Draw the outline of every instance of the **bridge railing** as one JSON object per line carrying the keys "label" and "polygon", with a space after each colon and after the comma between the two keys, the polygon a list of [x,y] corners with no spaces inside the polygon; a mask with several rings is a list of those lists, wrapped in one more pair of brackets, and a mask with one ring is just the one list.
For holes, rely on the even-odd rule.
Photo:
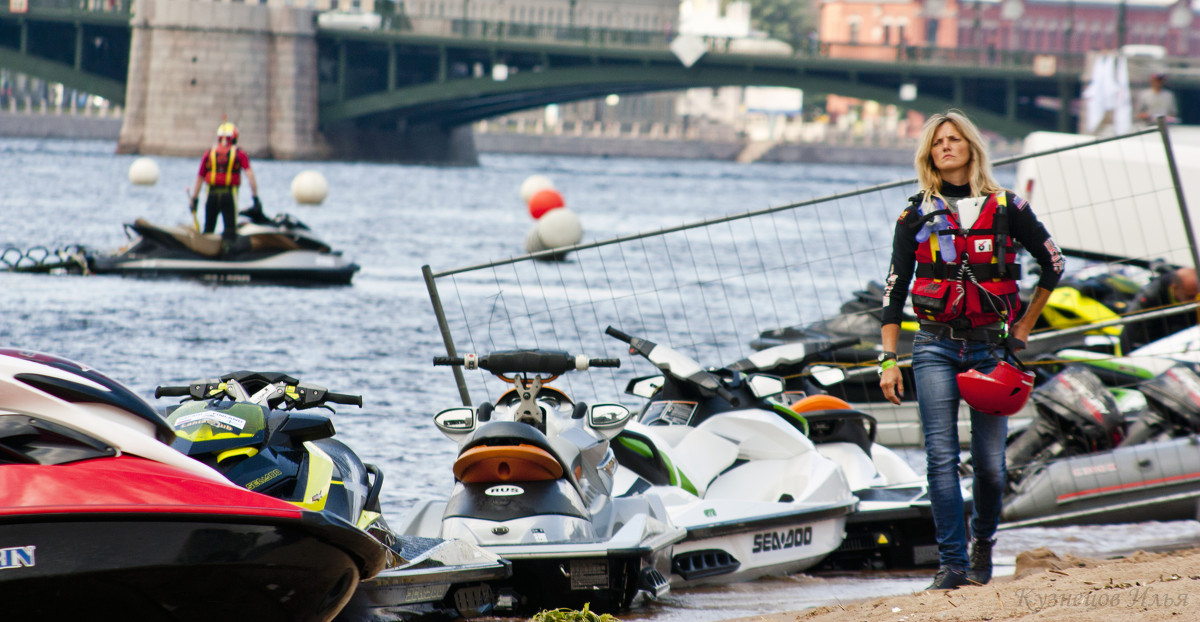
{"label": "bridge railing", "polygon": [[[1085,54],[1081,53],[1039,53],[1023,50],[1007,50],[996,48],[950,48],[910,45],[882,45],[812,40],[795,47],[781,41],[709,36],[698,37],[710,53],[807,58],[827,58],[936,65],[950,65],[997,68],[1040,68],[1048,73],[1078,73],[1084,69]],[[543,25],[502,21],[416,17],[397,14],[383,16],[384,28],[393,31],[432,36],[458,37],[476,40],[516,40],[603,47],[618,47],[667,50],[677,34],[672,32],[585,27],[565,25]]]}
{"label": "bridge railing", "polygon": [[819,42],[820,56],[835,58],[947,66],[961,66],[999,68],[1033,68],[1047,74],[1062,73],[1080,73],[1085,67],[1085,53],[1045,53],[1022,50],[1008,50],[991,47],[985,48],[959,47],[953,48],[907,45],[877,45],[842,42]]}
{"label": "bridge railing", "polygon": [[574,44],[590,46],[666,49],[670,41],[667,34],[648,31],[533,24],[501,21],[431,18],[397,15],[384,17],[384,27],[389,30],[425,35],[459,37],[480,40],[514,40]]}
{"label": "bridge railing", "polygon": [[127,15],[131,13],[134,0],[26,0],[26,11],[13,10],[18,6],[13,3],[6,3],[0,4],[0,12],[14,13],[23,12],[34,14],[41,12],[66,13],[106,13]]}

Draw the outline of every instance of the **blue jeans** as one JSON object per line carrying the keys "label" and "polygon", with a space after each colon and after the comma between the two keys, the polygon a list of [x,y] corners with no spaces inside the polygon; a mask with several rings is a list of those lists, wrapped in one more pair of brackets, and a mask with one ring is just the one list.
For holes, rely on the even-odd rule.
{"label": "blue jeans", "polygon": [[[992,371],[998,362],[985,342],[938,338],[926,331],[919,331],[914,338],[912,365],[916,384],[918,406],[923,430],[927,463],[927,476],[941,566],[965,571],[968,565],[968,547],[963,500],[958,470],[960,449],[957,423],[960,397],[956,377],[958,373],[975,368],[985,373]],[[972,536],[978,539],[990,539],[995,533],[999,519],[1006,476],[1005,461],[1007,418],[979,412],[971,408],[971,453],[974,472],[974,510],[971,522]]]}

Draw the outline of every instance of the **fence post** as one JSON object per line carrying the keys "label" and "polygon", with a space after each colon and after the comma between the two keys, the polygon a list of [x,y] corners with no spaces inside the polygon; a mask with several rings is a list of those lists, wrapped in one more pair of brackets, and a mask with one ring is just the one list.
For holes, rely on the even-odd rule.
{"label": "fence post", "polygon": [[1166,157],[1184,226],[1193,262],[1193,268],[1200,269],[1200,258],[1188,209],[1182,187],[1180,178],[1167,129],[1165,117],[1158,117],[1157,122],[1158,128],[1161,135],[1166,153]]}
{"label": "fence post", "polygon": [[[442,306],[431,269],[428,265],[422,265],[422,271],[430,296],[439,328],[441,332],[448,356],[457,357],[456,350]],[[468,389],[460,366],[456,365],[451,367],[464,406],[471,406],[471,402]]]}

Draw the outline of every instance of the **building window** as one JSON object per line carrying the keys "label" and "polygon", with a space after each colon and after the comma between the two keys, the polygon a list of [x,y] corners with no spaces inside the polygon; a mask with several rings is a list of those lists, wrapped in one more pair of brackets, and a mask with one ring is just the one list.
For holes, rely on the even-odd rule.
{"label": "building window", "polygon": [[882,43],[889,46],[891,38],[891,26],[888,24],[884,24],[882,27]]}
{"label": "building window", "polygon": [[940,22],[936,19],[929,19],[927,23],[927,43],[930,45],[936,46],[937,41],[938,29]]}
{"label": "building window", "polygon": [[849,37],[848,39],[849,43],[854,44],[858,43],[859,39],[860,19],[855,16],[849,22]]}

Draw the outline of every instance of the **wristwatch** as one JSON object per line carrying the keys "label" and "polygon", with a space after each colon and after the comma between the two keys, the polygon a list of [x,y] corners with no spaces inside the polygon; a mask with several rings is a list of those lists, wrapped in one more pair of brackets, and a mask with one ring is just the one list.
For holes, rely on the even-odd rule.
{"label": "wristwatch", "polygon": [[879,363],[877,370],[878,375],[882,376],[883,371],[896,366],[898,357],[896,352],[884,351],[878,355],[877,359]]}

